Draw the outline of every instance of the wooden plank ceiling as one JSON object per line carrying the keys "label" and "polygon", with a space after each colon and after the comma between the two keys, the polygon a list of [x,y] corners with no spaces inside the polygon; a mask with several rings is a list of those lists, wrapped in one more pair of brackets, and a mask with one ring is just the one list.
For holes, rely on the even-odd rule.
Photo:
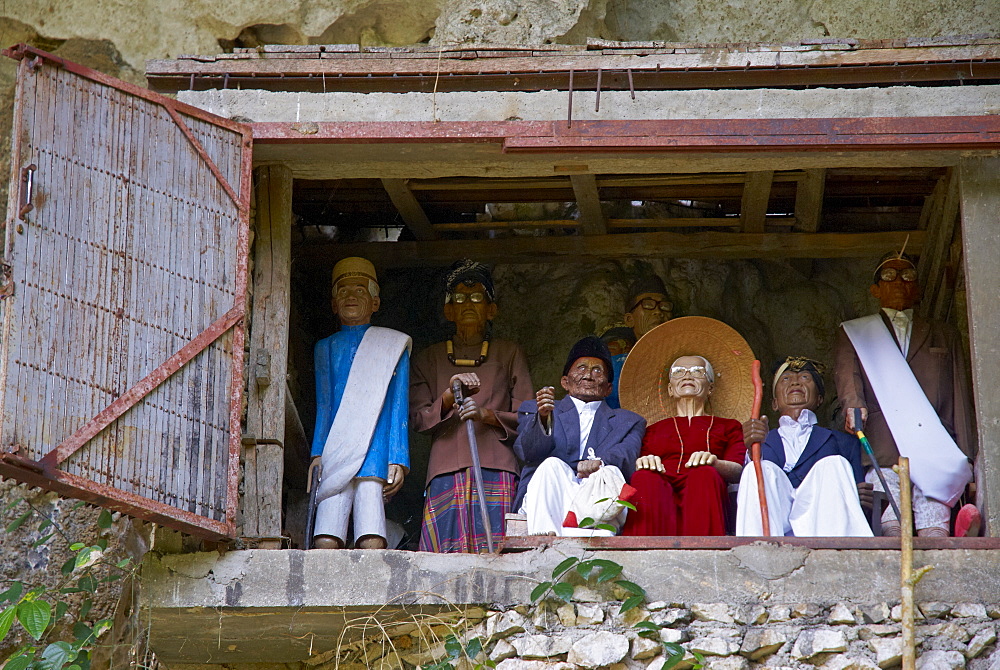
{"label": "wooden plank ceiling", "polygon": [[[293,207],[296,218],[299,259],[324,261],[353,252],[375,254],[387,265],[433,265],[476,250],[492,258],[527,262],[564,257],[594,258],[636,255],[686,257],[834,257],[871,255],[873,247],[895,244],[911,234],[910,250],[917,251],[922,246],[934,197],[948,174],[947,168],[910,168],[902,169],[833,169],[691,174],[592,175],[588,173],[532,178],[349,179],[295,182]],[[374,243],[380,240],[397,240],[396,244]]]}

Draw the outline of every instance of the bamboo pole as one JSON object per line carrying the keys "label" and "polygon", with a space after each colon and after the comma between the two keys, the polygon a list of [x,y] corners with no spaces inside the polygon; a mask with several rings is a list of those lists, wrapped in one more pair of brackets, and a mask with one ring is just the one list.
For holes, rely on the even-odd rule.
{"label": "bamboo pole", "polygon": [[915,654],[914,603],[913,593],[914,583],[912,577],[913,553],[912,499],[908,457],[899,457],[898,473],[900,482],[900,504],[902,516],[899,520],[901,525],[901,618],[902,640],[902,670],[915,670]]}

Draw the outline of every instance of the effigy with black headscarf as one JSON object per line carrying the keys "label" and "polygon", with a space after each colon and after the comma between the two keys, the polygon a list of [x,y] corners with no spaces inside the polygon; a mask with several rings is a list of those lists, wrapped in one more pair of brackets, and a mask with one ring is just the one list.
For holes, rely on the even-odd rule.
{"label": "effigy with black headscarf", "polygon": [[796,372],[806,371],[810,373],[815,383],[819,396],[825,397],[825,387],[823,379],[823,375],[826,370],[826,366],[820,362],[806,357],[796,356],[789,356],[784,359],[777,360],[773,366],[772,394],[780,375],[787,371]]}
{"label": "effigy with black headscarf", "polygon": [[467,258],[456,261],[449,269],[445,277],[445,303],[450,301],[452,292],[460,283],[469,286],[479,283],[483,285],[487,299],[491,302],[496,302],[496,294],[493,279],[489,268],[484,264]]}

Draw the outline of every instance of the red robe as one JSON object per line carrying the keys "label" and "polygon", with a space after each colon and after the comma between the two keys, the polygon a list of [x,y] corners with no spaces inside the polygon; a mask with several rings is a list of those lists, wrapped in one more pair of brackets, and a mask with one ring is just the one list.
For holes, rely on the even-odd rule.
{"label": "red robe", "polygon": [[636,470],[629,483],[638,490],[632,501],[638,509],[629,512],[621,534],[635,536],[669,536],[673,535],[692,536],[725,535],[728,500],[726,484],[714,466],[684,467],[691,454],[698,451],[709,451],[720,459],[743,464],[746,452],[740,423],[731,419],[707,416],[697,416],[690,419],[683,417],[665,419],[649,426],[645,434],[641,455],[658,455],[666,471]]}

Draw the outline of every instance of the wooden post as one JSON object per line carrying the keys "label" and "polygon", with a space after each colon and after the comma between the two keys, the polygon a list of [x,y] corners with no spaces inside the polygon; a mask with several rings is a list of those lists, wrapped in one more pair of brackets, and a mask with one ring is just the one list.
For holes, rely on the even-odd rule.
{"label": "wooden post", "polygon": [[286,386],[290,292],[290,240],[292,217],[292,172],[280,164],[255,169],[255,191],[256,219],[255,224],[252,311],[248,365],[247,424],[244,439],[244,469],[243,536],[256,542],[259,548],[280,548],[282,532],[282,490],[286,409]]}
{"label": "wooden post", "polygon": [[914,670],[916,657],[915,650],[915,614],[913,572],[913,536],[911,480],[909,474],[909,460],[905,457],[899,457],[898,473],[900,485],[901,539],[901,638],[903,670]]}
{"label": "wooden post", "polygon": [[977,458],[977,501],[985,523],[984,536],[1000,537],[1000,423],[1000,394],[996,394],[996,381],[1000,376],[1000,311],[995,308],[996,297],[1000,290],[1000,266],[996,263],[1000,255],[1000,157],[972,157],[962,159],[959,165],[963,251],[968,305],[973,388],[980,449]]}

